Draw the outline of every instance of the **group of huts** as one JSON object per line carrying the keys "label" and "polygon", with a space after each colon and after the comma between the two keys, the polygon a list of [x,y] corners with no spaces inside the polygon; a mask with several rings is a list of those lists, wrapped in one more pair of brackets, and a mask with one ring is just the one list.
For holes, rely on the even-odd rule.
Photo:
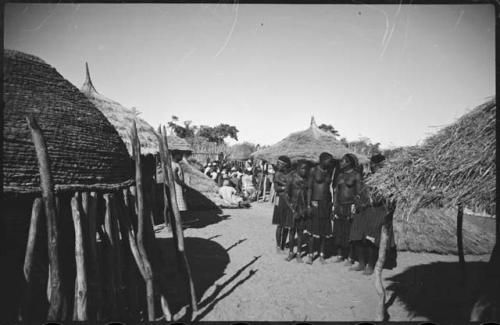
{"label": "group of huts", "polygon": [[[162,219],[172,226],[179,265],[186,276],[186,288],[190,292],[192,309],[196,311],[196,300],[188,262],[185,257],[182,230],[174,195],[167,188],[172,188],[171,161],[169,149],[190,150],[181,139],[166,136],[165,129],[156,132],[132,110],[128,109],[98,93],[92,83],[87,69],[87,78],[81,91],[63,78],[54,68],[37,57],[17,51],[5,50],[3,57],[4,112],[3,153],[3,178],[1,239],[0,314],[3,320],[19,321],[42,320],[74,320],[139,319],[154,320],[161,316],[168,320],[172,318],[166,298],[156,289],[165,285],[152,271],[157,263],[153,226],[155,219]],[[161,182],[157,181],[157,166],[162,166],[160,174],[167,175]],[[162,202],[164,210],[156,208]]]}
{"label": "group of huts", "polygon": [[[154,244],[153,223],[175,214],[175,201],[168,197],[168,175],[169,149],[182,150],[187,156],[194,150],[185,140],[154,129],[134,111],[98,93],[91,80],[88,67],[84,84],[80,90],[63,78],[54,68],[33,55],[6,50],[4,54],[4,102],[2,223],[0,228],[2,269],[1,273],[0,314],[11,320],[64,319],[85,320],[119,318],[140,319],[140,310],[147,310],[149,320],[156,319],[160,312],[152,307],[159,305],[165,317],[170,317],[166,298],[152,292],[151,263],[155,263],[151,249]],[[498,280],[493,271],[499,265],[498,239],[493,233],[486,234],[463,218],[464,208],[496,215],[496,101],[492,98],[425,141],[423,145],[398,150],[378,173],[368,177],[367,182],[381,194],[397,202],[397,209],[389,223],[394,226],[398,249],[459,254],[462,264],[464,253],[480,254],[491,253],[491,283],[474,308],[471,319],[478,320],[497,298]],[[274,163],[280,155],[286,154],[294,161],[304,159],[317,162],[320,152],[330,152],[337,161],[346,153],[355,153],[361,165],[368,170],[369,158],[347,149],[334,135],[319,129],[313,118],[308,129],[294,133],[272,146],[260,150],[248,145],[237,146],[228,151],[228,156],[241,163],[248,158]],[[203,208],[203,197],[217,206],[217,185],[185,159],[180,162],[186,175],[186,183],[194,189],[190,206]],[[385,294],[381,280],[381,264],[377,263],[376,285],[381,298],[378,320],[384,318]],[[48,161],[49,179],[42,173],[44,144]],[[59,243],[56,260],[50,248],[57,236]],[[54,195],[52,199],[43,192],[48,180]],[[189,266],[186,262],[184,272],[189,276]],[[498,218],[495,231],[498,236]],[[179,239],[179,252],[183,248]]]}

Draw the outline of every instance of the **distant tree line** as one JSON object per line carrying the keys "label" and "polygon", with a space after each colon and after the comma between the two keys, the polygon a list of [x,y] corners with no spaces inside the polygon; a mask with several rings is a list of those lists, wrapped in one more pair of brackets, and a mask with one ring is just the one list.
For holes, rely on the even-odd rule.
{"label": "distant tree line", "polygon": [[213,142],[219,144],[224,143],[224,139],[228,138],[228,137],[238,141],[238,137],[237,135],[239,131],[236,127],[231,125],[222,123],[213,127],[205,125],[196,126],[191,123],[193,122],[188,120],[181,123],[177,116],[172,116],[171,121],[167,123],[169,127],[175,135],[181,138],[190,139],[197,137],[201,137],[205,138],[209,142]]}

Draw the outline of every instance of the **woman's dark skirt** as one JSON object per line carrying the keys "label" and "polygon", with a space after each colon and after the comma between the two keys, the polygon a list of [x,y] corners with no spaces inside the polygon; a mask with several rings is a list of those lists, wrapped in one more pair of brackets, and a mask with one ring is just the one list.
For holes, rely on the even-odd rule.
{"label": "woman's dark skirt", "polygon": [[280,195],[276,197],[278,200],[278,204],[274,206],[273,214],[272,219],[272,224],[274,225],[283,226],[285,221],[286,215],[287,215],[289,210],[290,210],[284,199],[281,195]]}
{"label": "woman's dark skirt", "polygon": [[[382,227],[386,220],[388,212],[385,206],[370,207],[353,216],[353,221],[349,238],[350,241],[357,241],[366,240],[368,236],[370,242],[378,249],[380,243],[380,239]],[[393,229],[391,224],[389,224],[388,231],[389,238],[388,247],[386,253],[386,259],[383,268],[386,269],[391,269],[397,266],[397,251],[395,243]]]}
{"label": "woman's dark skirt", "polygon": [[311,216],[306,220],[305,224],[307,232],[315,236],[321,236],[330,237],[332,234],[331,211],[331,201],[323,200],[318,202],[318,207],[312,207]]}
{"label": "woman's dark skirt", "polygon": [[379,246],[381,230],[383,224],[384,224],[387,211],[383,205],[379,207],[369,207],[358,213],[354,215],[349,238],[350,241],[358,241],[366,239],[367,236],[373,238],[374,242],[377,247]]}
{"label": "woman's dark skirt", "polygon": [[299,217],[296,216],[291,209],[288,209],[287,213],[285,216],[284,220],[283,227],[292,229],[293,228],[302,231],[306,228],[306,218],[303,214]]}
{"label": "woman's dark skirt", "polygon": [[337,205],[335,208],[335,214],[337,218],[333,221],[333,229],[334,245],[341,247],[348,247],[349,243],[349,239],[352,221],[351,216],[352,216],[351,209],[351,204],[346,204],[344,205]]}

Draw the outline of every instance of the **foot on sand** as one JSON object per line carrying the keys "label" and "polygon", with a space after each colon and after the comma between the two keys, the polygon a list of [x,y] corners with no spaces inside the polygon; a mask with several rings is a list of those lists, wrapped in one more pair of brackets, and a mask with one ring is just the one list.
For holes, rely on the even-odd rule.
{"label": "foot on sand", "polygon": [[346,259],[344,263],[344,266],[351,266],[355,263],[350,259]]}
{"label": "foot on sand", "polygon": [[326,261],[323,255],[320,255],[319,260],[321,264],[326,264]]}
{"label": "foot on sand", "polygon": [[368,276],[374,273],[374,268],[372,266],[368,265],[367,265],[363,273],[363,275],[367,275]]}
{"label": "foot on sand", "polygon": [[365,267],[365,265],[363,264],[357,263],[357,264],[350,267],[349,270],[352,271],[364,271]]}
{"label": "foot on sand", "polygon": [[298,263],[303,263],[302,257],[301,257],[299,253],[296,257],[297,264]]}
{"label": "foot on sand", "polygon": [[344,261],[344,258],[341,256],[336,256],[335,261],[334,259],[334,263],[339,263]]}
{"label": "foot on sand", "polygon": [[288,256],[284,259],[287,261],[291,261],[295,256],[296,255],[292,252],[289,252]]}
{"label": "foot on sand", "polygon": [[308,255],[306,260],[306,264],[312,265],[311,264],[313,263],[313,259],[311,255]]}

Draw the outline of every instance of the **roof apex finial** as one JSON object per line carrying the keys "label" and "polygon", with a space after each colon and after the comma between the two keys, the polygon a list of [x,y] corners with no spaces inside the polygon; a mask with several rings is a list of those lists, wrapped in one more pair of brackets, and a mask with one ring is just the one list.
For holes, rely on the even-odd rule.
{"label": "roof apex finial", "polygon": [[86,76],[85,81],[81,88],[81,91],[87,94],[93,93],[97,93],[97,92],[93,84],[91,79],[89,69],[87,61],[85,64],[86,68]]}
{"label": "roof apex finial", "polygon": [[312,127],[313,126],[317,127],[317,124],[316,124],[314,116],[312,116],[311,119],[310,126]]}

